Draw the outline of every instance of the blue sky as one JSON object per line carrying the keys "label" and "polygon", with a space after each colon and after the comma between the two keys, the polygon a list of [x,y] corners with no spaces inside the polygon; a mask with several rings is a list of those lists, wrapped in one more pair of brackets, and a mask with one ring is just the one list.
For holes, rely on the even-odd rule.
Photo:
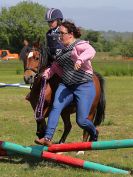
{"label": "blue sky", "polygon": [[[133,0],[32,0],[33,2],[37,2],[47,7],[51,7],[60,8],[63,13],[65,18],[73,20],[77,25],[83,27],[87,29],[100,30],[106,31],[111,30],[123,32],[126,31],[133,32]],[[19,2],[21,2],[21,0],[0,0],[0,7],[6,6],[10,6],[15,5]]]}

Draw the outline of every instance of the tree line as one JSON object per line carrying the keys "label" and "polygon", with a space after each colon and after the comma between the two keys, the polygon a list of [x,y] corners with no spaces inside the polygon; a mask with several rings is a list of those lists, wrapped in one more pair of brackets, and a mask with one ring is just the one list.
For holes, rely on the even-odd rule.
{"label": "tree line", "polygon": [[[0,49],[8,49],[13,52],[17,52],[19,53],[23,46],[23,39],[27,39],[32,42],[31,43],[37,39],[38,38],[40,38],[43,43],[45,40],[45,35],[48,29],[48,26],[44,19],[44,15],[46,12],[46,7],[43,6],[37,3],[24,1],[19,3],[15,6],[8,8],[5,7],[1,9],[0,14]],[[125,57],[133,57],[133,33],[132,33],[127,37],[125,39],[125,35],[116,34],[114,31],[112,34],[113,37],[108,38],[106,33],[101,31],[97,31],[81,29],[82,31],[82,37],[80,38],[87,40],[95,47],[96,51],[101,52],[108,52],[112,55],[121,55]]]}
{"label": "tree line", "polygon": [[116,35],[115,31],[114,33],[115,35],[111,38],[109,38],[109,39],[104,36],[104,32],[94,31],[90,31],[86,30],[88,31],[84,31],[82,38],[86,40],[89,40],[90,42],[98,52],[109,52],[111,56],[122,55],[124,57],[133,57],[133,33],[131,33],[125,40],[125,35],[121,36],[123,35],[118,34]]}

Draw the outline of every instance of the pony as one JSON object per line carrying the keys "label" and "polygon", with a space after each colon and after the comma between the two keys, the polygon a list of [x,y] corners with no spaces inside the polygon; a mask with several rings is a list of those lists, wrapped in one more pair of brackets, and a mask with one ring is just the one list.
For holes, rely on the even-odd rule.
{"label": "pony", "polygon": [[[29,53],[27,53],[26,62],[26,66],[24,66],[25,70],[24,71],[24,80],[26,84],[31,84],[31,88],[30,92],[26,98],[30,103],[34,111],[35,112],[38,102],[41,89],[42,77],[42,72],[46,69],[47,65],[47,58],[46,53],[44,48],[42,53],[42,47],[40,47],[40,44],[35,44]],[[98,73],[94,72],[93,80],[94,82],[96,91],[96,95],[89,114],[88,117],[93,122],[96,127],[102,123],[103,120],[104,122],[105,116],[105,110],[106,104],[104,88],[104,84],[105,82],[103,77]],[[48,80],[47,79],[45,90],[45,97],[43,109],[43,119],[38,121],[37,119],[36,121],[37,125],[37,129],[36,134],[39,138],[43,138],[46,127],[46,122],[45,118],[47,118],[50,112],[54,98],[54,95],[59,83],[60,83],[60,77],[55,74],[53,77]],[[60,113],[64,124],[64,130],[62,135],[59,141],[59,143],[64,143],[67,137],[71,130],[72,126],[71,122],[70,117],[71,114],[75,113],[76,110],[74,101]],[[88,131],[87,133],[84,129],[83,132],[83,141],[85,142],[88,140],[89,136]]]}

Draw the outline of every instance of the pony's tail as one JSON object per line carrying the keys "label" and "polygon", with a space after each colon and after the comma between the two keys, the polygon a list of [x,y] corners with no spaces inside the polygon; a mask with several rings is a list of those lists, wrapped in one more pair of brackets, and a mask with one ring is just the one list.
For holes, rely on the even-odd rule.
{"label": "pony's tail", "polygon": [[101,122],[103,122],[105,118],[105,110],[106,106],[105,91],[105,81],[103,77],[99,73],[95,72],[96,77],[97,76],[100,83],[101,93],[100,94],[100,98],[98,103],[97,110],[95,117],[94,124],[96,126],[101,124]]}

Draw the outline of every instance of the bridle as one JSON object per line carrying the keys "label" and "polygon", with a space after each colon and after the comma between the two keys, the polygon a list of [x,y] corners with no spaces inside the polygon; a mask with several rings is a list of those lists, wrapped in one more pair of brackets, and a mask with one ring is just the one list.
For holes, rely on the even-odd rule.
{"label": "bridle", "polygon": [[[29,52],[27,58],[28,56],[29,61],[30,59],[30,58],[34,57],[34,60],[38,60],[39,64],[36,68],[28,67],[26,67],[24,71],[25,71],[29,70],[34,72],[34,73],[38,74],[40,70],[43,58],[42,59],[42,55],[40,49],[36,48],[32,48]],[[33,52],[37,51],[39,52],[39,57],[36,57],[36,59],[33,53]]]}

